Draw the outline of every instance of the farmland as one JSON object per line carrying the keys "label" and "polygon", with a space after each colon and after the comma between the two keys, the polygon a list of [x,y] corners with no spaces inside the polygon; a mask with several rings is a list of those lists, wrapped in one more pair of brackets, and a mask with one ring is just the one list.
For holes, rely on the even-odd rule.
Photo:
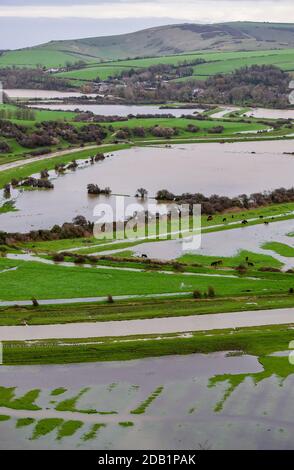
{"label": "farmland", "polygon": [[275,65],[286,71],[294,71],[294,49],[280,50],[251,51],[249,52],[210,52],[204,53],[195,52],[187,54],[182,54],[170,56],[115,61],[101,64],[96,64],[88,65],[84,68],[67,72],[62,72],[55,75],[58,77],[79,80],[89,81],[98,79],[103,80],[107,80],[110,76],[114,76],[118,75],[125,70],[129,70],[133,68],[145,68],[159,64],[168,64],[176,66],[186,62],[188,64],[198,59],[203,59],[205,63],[194,66],[193,78],[202,79],[218,73],[229,73],[243,66],[260,65]]}

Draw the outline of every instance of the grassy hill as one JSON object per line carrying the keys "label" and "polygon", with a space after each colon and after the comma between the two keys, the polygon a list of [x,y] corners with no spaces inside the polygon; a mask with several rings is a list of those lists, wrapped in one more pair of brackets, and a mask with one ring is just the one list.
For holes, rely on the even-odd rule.
{"label": "grassy hill", "polygon": [[236,22],[210,25],[188,24],[172,25],[152,28],[132,33],[115,36],[111,36],[61,41],[54,41],[38,46],[15,51],[4,52],[0,57],[0,66],[33,66],[42,65],[48,67],[57,67],[62,66],[69,62],[73,63],[81,59],[89,64],[99,62],[140,57],[150,57],[176,55],[194,51],[251,51],[294,48],[294,24],[253,23],[249,22]]}
{"label": "grassy hill", "polygon": [[[199,58],[204,59],[205,63],[200,64],[193,66],[193,78],[201,79],[205,79],[217,73],[229,73],[234,71],[243,66],[260,65],[274,65],[288,72],[294,72],[294,49],[275,50],[228,52],[208,52],[181,54],[161,57],[157,57],[138,59],[132,59],[120,61],[115,61],[99,64],[89,64],[80,69],[57,73],[55,76],[71,80],[71,83],[80,85],[88,81],[93,81],[97,79],[104,80],[111,76],[115,76],[127,69],[138,68],[143,68],[158,64],[168,64],[177,65],[185,61],[189,62]],[[186,77],[178,80],[186,80],[192,77]]]}

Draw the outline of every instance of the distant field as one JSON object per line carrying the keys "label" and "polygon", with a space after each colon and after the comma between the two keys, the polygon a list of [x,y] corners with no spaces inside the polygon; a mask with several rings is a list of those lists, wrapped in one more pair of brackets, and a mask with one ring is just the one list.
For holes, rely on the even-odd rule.
{"label": "distant field", "polygon": [[158,64],[168,64],[175,65],[200,59],[204,59],[206,63],[200,64],[193,67],[193,76],[201,79],[219,73],[229,73],[243,66],[260,65],[275,65],[286,71],[294,71],[294,48],[287,50],[279,50],[238,52],[200,53],[198,52],[168,56],[108,62],[107,63],[87,65],[85,68],[68,72],[63,72],[55,75],[64,78],[83,80],[94,80],[98,77],[102,80],[120,73],[124,70],[128,70],[132,68],[143,68]]}
{"label": "distant field", "polygon": [[7,67],[11,66],[22,67],[30,67],[34,68],[38,66],[38,65],[47,67],[48,68],[56,68],[64,66],[68,62],[73,63],[79,60],[83,60],[89,62],[92,60],[88,57],[78,54],[63,52],[55,50],[38,48],[34,49],[27,49],[8,52],[0,56],[0,67]]}

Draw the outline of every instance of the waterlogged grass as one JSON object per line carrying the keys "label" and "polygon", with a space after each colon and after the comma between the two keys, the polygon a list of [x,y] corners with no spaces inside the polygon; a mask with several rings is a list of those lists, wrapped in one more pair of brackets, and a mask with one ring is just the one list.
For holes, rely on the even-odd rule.
{"label": "waterlogged grass", "polygon": [[274,376],[279,379],[281,384],[289,375],[293,374],[293,365],[289,361],[289,357],[278,357],[262,356],[258,358],[260,363],[264,369],[260,372],[248,374],[239,374],[235,375],[227,374],[218,375],[210,379],[209,384],[209,388],[215,387],[219,384],[226,383],[227,387],[222,397],[215,406],[214,411],[219,412],[223,410],[225,403],[233,393],[247,378],[251,378],[255,385],[267,378]]}
{"label": "waterlogged grass", "polygon": [[31,440],[36,440],[42,437],[46,436],[56,430],[57,430],[57,434],[56,439],[60,440],[66,437],[71,437],[83,426],[83,422],[76,420],[72,420],[66,421],[62,419],[58,418],[47,418],[37,421]]}
{"label": "waterlogged grass", "polygon": [[22,396],[17,398],[15,394],[16,387],[7,388],[0,386],[0,407],[4,407],[12,409],[21,410],[29,410],[36,411],[42,409],[34,403],[38,398],[40,393],[40,389],[35,389],[30,391],[26,393]]}
{"label": "waterlogged grass", "polygon": [[164,387],[163,386],[159,386],[161,387],[156,388],[152,394],[136,408],[131,411],[131,414],[144,414],[153,401],[163,392]]}
{"label": "waterlogged grass", "polygon": [[42,419],[37,422],[31,439],[36,440],[42,437],[46,436],[61,426],[63,422],[63,419],[55,418],[44,418],[46,419]]}
{"label": "waterlogged grass", "polygon": [[[177,298],[149,300],[118,301],[112,304],[102,303],[47,306],[12,307],[0,308],[0,325],[5,326],[22,325],[25,323],[29,325],[54,324],[65,323],[126,320],[144,319],[207,314],[241,311],[252,311],[264,309],[285,308],[293,307],[293,295],[266,295],[258,296],[249,293],[248,295],[234,298],[193,299],[192,294],[186,298]],[[51,392],[52,397],[60,395],[67,390],[61,388]]]}
{"label": "waterlogged grass", "polygon": [[67,421],[64,421],[58,429],[57,440],[60,440],[64,438],[73,436],[83,425],[83,422],[76,420],[71,420]]}
{"label": "waterlogged grass", "polygon": [[134,423],[131,421],[124,421],[126,422],[121,422],[117,423],[122,427],[126,427],[125,428],[134,426]]}
{"label": "waterlogged grass", "polygon": [[111,414],[115,414],[118,412],[112,411],[98,411],[94,409],[78,409],[77,407],[77,403],[80,398],[86,393],[89,391],[89,388],[84,388],[76,395],[68,399],[63,400],[62,402],[58,403],[55,409],[58,411],[75,412],[89,414],[97,414],[104,415]]}
{"label": "waterlogged grass", "polygon": [[236,256],[230,257],[224,257],[208,256],[191,254],[187,254],[179,258],[178,261],[185,263],[191,264],[195,263],[199,263],[205,266],[209,266],[217,260],[222,262],[221,266],[235,268],[242,264],[248,269],[253,268],[247,263],[253,263],[256,270],[257,268],[264,267],[273,267],[280,268],[282,265],[282,263],[269,255],[264,255],[246,251],[241,250]]}
{"label": "waterlogged grass", "polygon": [[10,416],[6,415],[0,415],[0,422],[5,422],[9,420],[10,420]]}
{"label": "waterlogged grass", "polygon": [[102,423],[96,423],[90,428],[89,432],[85,433],[81,438],[83,441],[87,441],[92,440],[96,438],[98,433],[101,429],[106,427],[106,424]]}
{"label": "waterlogged grass", "polygon": [[275,326],[231,329],[218,331],[214,330],[208,332],[194,332],[189,337],[173,334],[162,335],[160,340],[157,335],[137,336],[125,338],[95,338],[79,340],[67,340],[65,345],[63,341],[52,340],[40,341],[28,344],[24,342],[4,342],[4,360],[6,365],[37,364],[56,364],[129,360],[151,357],[157,357],[169,355],[182,355],[198,353],[208,353],[220,351],[239,351],[258,356],[264,356],[276,351],[288,350],[289,344],[293,339],[293,325],[279,325]]}
{"label": "waterlogged grass", "polygon": [[51,393],[51,396],[58,396],[65,393],[68,390],[65,388],[62,387],[54,389]]}
{"label": "waterlogged grass", "polygon": [[29,418],[21,418],[17,420],[16,424],[16,428],[21,428],[26,427],[34,423],[35,421],[35,419],[33,418],[27,417]]}
{"label": "waterlogged grass", "polygon": [[91,413],[95,413],[95,410],[78,410],[76,407],[78,401],[88,390],[89,392],[89,388],[83,388],[78,394],[73,397],[66,399],[62,402],[58,403],[55,409],[59,411],[82,412],[90,414]]}
{"label": "waterlogged grass", "polygon": [[8,213],[9,212],[14,212],[18,210],[15,207],[15,202],[13,201],[6,201],[0,208],[0,214]]}
{"label": "waterlogged grass", "polygon": [[277,253],[282,256],[287,257],[294,257],[294,249],[293,247],[286,244],[281,243],[277,242],[270,242],[263,245],[263,247],[264,249],[273,251]]}

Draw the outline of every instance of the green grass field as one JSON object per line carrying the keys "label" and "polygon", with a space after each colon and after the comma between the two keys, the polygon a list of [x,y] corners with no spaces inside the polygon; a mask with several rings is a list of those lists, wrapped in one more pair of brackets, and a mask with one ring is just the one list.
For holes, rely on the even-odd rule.
{"label": "green grass field", "polygon": [[[26,324],[31,325],[62,324],[80,322],[96,322],[159,318],[179,316],[202,315],[226,312],[253,311],[263,309],[285,308],[293,306],[293,295],[256,296],[250,295],[244,297],[205,299],[194,300],[190,294],[190,298],[157,299],[157,300],[118,301],[113,304],[106,304],[105,302],[89,304],[80,304],[32,307],[34,306],[22,307],[4,307],[0,308],[0,326],[14,326]],[[58,395],[64,391],[64,389],[56,389],[54,395]]]}
{"label": "green grass field", "polygon": [[[55,340],[37,341],[33,343],[17,342],[5,342],[3,356],[5,365],[38,364],[58,364],[105,361],[130,360],[151,357],[157,357],[169,355],[181,355],[199,353],[209,353],[219,351],[241,351],[247,354],[263,357],[274,352],[287,350],[293,338],[293,330],[292,325],[259,327],[247,328],[240,328],[232,330],[201,332],[194,333],[189,337],[184,338],[178,335],[161,335],[161,339],[158,339],[158,335],[138,337],[125,338],[114,338],[97,339],[93,338],[80,340],[67,340],[65,345],[63,340],[59,341]],[[271,357],[272,362],[278,359],[287,360],[289,370],[288,358]],[[293,365],[290,370],[293,371]]]}
{"label": "green grass field", "polygon": [[0,67],[10,67],[12,66],[34,68],[38,66],[43,66],[49,68],[56,68],[64,66],[68,62],[73,63],[79,60],[83,60],[89,62],[95,60],[81,54],[69,53],[47,48],[28,48],[22,50],[10,51],[0,56]]}
{"label": "green grass field", "polygon": [[[206,63],[194,66],[194,70],[193,75],[198,79],[202,79],[217,73],[229,73],[243,66],[258,65],[275,65],[286,71],[294,71],[294,49],[286,49],[281,50],[254,51],[240,52],[214,52],[192,53],[142,59],[134,59],[110,62],[99,64],[87,65],[85,68],[68,72],[62,72],[55,75],[65,78],[89,81],[94,80],[98,77],[103,81],[110,77],[132,68],[144,68],[158,64],[165,64],[178,65],[186,61],[188,63],[197,59],[204,59]],[[186,76],[183,80],[187,80]]]}
{"label": "green grass field", "polygon": [[41,299],[49,299],[89,297],[94,297],[112,295],[140,295],[164,293],[170,293],[191,292],[195,289],[205,292],[209,286],[213,286],[218,296],[241,295],[245,292],[251,292],[255,294],[287,293],[293,285],[293,278],[292,274],[264,273],[256,280],[239,277],[228,279],[224,277],[213,277],[176,274],[171,275],[158,272],[142,272],[120,271],[113,269],[101,269],[78,267],[67,267],[43,264],[36,262],[25,262],[0,258],[0,271],[17,266],[17,270],[2,272],[0,276],[1,300],[22,300],[34,298]]}

